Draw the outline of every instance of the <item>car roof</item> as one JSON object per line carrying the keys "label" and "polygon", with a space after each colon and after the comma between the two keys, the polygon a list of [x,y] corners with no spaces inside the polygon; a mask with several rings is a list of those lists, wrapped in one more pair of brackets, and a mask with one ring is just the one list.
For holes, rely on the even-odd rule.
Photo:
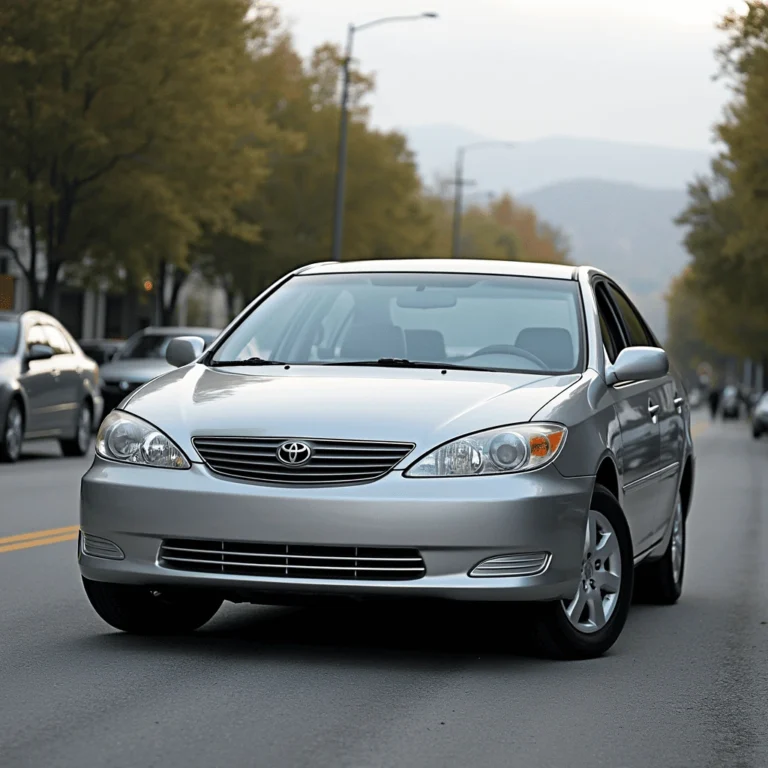
{"label": "car roof", "polygon": [[475,274],[552,278],[566,280],[576,280],[580,268],[572,265],[480,259],[425,259],[370,260],[366,261],[328,262],[312,264],[298,270],[295,274],[308,275],[337,274],[366,272],[371,273],[393,272]]}
{"label": "car roof", "polygon": [[209,334],[217,334],[221,333],[221,329],[206,327],[167,326],[150,326],[139,331],[146,335],[193,335],[202,333]]}

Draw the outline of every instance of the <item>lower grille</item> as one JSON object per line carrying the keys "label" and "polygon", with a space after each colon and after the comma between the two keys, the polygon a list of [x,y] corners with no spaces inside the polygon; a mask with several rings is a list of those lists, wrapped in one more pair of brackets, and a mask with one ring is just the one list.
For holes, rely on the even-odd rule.
{"label": "lower grille", "polygon": [[346,547],[285,544],[267,544],[198,540],[167,540],[162,543],[159,554],[159,565],[171,569],[206,573],[287,578],[383,581],[420,579],[427,571],[419,550],[403,548]]}
{"label": "lower grille", "polygon": [[544,552],[537,553],[524,553],[503,555],[490,558],[483,561],[472,569],[469,574],[472,577],[520,577],[537,575],[544,572],[548,568],[551,558],[550,553]]}

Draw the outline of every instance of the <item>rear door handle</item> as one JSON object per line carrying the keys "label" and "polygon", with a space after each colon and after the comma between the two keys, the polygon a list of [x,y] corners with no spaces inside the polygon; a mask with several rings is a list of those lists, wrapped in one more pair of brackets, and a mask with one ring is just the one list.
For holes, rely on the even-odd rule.
{"label": "rear door handle", "polygon": [[655,417],[660,407],[658,404],[654,404],[650,401],[648,407],[648,412],[651,416]]}
{"label": "rear door handle", "polygon": [[675,407],[678,409],[682,409],[683,403],[684,405],[684,398],[682,397],[676,397],[673,402],[674,402]]}

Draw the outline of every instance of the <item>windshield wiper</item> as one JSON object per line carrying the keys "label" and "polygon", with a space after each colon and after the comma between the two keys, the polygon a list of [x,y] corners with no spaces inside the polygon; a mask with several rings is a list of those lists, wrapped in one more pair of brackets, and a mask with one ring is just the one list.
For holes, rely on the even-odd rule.
{"label": "windshield wiper", "polygon": [[457,364],[423,361],[414,361],[402,358],[381,358],[377,360],[368,360],[341,362],[325,363],[325,365],[335,366],[376,367],[396,367],[413,368],[436,369],[475,370],[483,370],[476,367]]}
{"label": "windshield wiper", "polygon": [[211,361],[210,366],[215,367],[251,366],[262,366],[285,365],[287,364],[281,361],[269,360],[258,357],[251,357],[246,359],[226,361],[217,360]]}

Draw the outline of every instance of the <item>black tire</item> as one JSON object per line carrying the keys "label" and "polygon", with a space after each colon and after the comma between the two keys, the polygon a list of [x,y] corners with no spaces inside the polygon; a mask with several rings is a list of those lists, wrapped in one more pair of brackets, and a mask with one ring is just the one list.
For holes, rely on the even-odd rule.
{"label": "black tire", "polygon": [[20,458],[24,431],[24,420],[22,406],[15,397],[10,402],[0,424],[1,428],[0,435],[0,463],[15,463]]}
{"label": "black tire", "polygon": [[636,568],[635,583],[635,598],[637,602],[658,605],[673,605],[678,601],[682,593],[684,574],[686,547],[686,524],[684,510],[681,497],[678,493],[674,515],[680,530],[680,539],[678,545],[680,549],[679,572],[675,569],[675,542],[676,526],[673,518],[673,532],[666,550],[662,558],[650,563],[642,563]]}
{"label": "black tire", "polygon": [[534,640],[538,651],[549,658],[560,659],[586,659],[599,657],[608,651],[619,637],[626,622],[632,600],[634,575],[632,542],[628,525],[621,506],[613,494],[606,488],[597,484],[589,507],[606,517],[616,535],[621,566],[621,576],[615,606],[605,626],[591,633],[585,633],[576,628],[567,617],[563,600],[537,605],[534,628]]}
{"label": "black tire", "polygon": [[757,425],[753,425],[752,434],[754,439],[760,439],[762,435],[762,431]]}
{"label": "black tire", "polygon": [[210,621],[222,605],[222,599],[204,592],[183,592],[171,590],[159,592],[148,587],[98,582],[83,578],[84,589],[92,606],[101,619],[114,628],[126,633],[140,635],[174,635],[191,633]]}
{"label": "black tire", "polygon": [[75,437],[71,439],[63,439],[59,441],[62,452],[66,457],[81,457],[87,454],[90,447],[92,439],[93,423],[93,412],[90,403],[84,401],[80,406],[78,411],[76,431]]}

